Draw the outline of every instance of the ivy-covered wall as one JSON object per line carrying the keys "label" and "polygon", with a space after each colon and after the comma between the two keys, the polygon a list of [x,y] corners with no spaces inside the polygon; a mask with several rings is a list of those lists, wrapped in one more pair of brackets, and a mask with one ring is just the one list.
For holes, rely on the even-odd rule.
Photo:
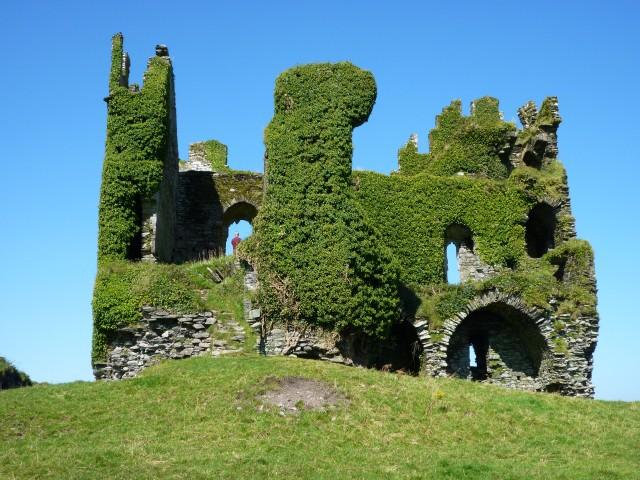
{"label": "ivy-covered wall", "polygon": [[[373,172],[359,171],[353,174],[356,196],[385,243],[400,264],[400,281],[415,295],[413,303],[406,302],[410,316],[426,321],[432,344],[436,345],[444,338],[444,349],[450,333],[442,330],[444,323],[464,311],[474,300],[490,292],[499,292],[552,319],[553,329],[548,335],[551,351],[561,355],[575,355],[582,363],[579,371],[590,377],[590,361],[597,331],[596,293],[592,250],[587,242],[575,239],[574,220],[570,210],[566,172],[557,157],[556,130],[560,122],[556,98],[546,99],[539,113],[529,104],[522,131],[500,120],[497,101],[485,97],[473,103],[470,117],[462,116],[459,101],[444,109],[430,135],[430,152],[419,153],[415,135],[399,152],[399,171],[388,176]],[[453,225],[461,227],[470,233],[471,248],[482,264],[490,265],[492,273],[480,281],[451,285],[446,282],[446,245],[453,240],[448,233]],[[571,387],[587,396],[593,391],[590,385]]]}
{"label": "ivy-covered wall", "polygon": [[275,91],[275,115],[265,131],[266,159],[264,204],[254,223],[254,233],[243,251],[257,265],[260,281],[260,303],[269,320],[286,322],[297,321],[336,330],[357,329],[372,335],[385,336],[398,315],[397,265],[355,198],[351,176],[352,130],[367,120],[376,97],[376,86],[372,74],[347,63],[306,65],[290,69],[277,77]]}
{"label": "ivy-covered wall", "polygon": [[[118,33],[112,37],[112,56],[107,103],[107,123],[106,144],[100,195],[98,246],[98,269],[93,298],[94,326],[93,349],[94,357],[103,353],[109,334],[114,328],[114,318],[120,316],[120,321],[126,321],[127,315],[120,315],[127,306],[126,302],[116,305],[109,294],[111,287],[104,274],[115,261],[140,259],[145,250],[154,253],[156,237],[160,237],[162,254],[167,261],[172,254],[174,205],[173,187],[178,166],[175,132],[175,113],[172,66],[165,49],[157,50],[157,55],[149,59],[142,88],[128,82],[130,57],[124,52],[122,34]],[[144,235],[152,235],[151,245],[145,245]]]}
{"label": "ivy-covered wall", "polygon": [[[450,338],[457,338],[456,370],[465,371],[468,336],[483,322],[508,350],[504,358],[524,358],[528,346],[517,346],[517,324],[540,330],[540,366],[524,360],[529,373],[543,370],[543,382],[529,378],[524,384],[544,389],[556,381],[564,393],[592,395],[590,378],[598,324],[593,253],[588,243],[575,238],[575,222],[571,212],[566,172],[557,157],[557,129],[561,121],[556,97],[545,98],[539,110],[531,101],[518,111],[523,129],[503,120],[496,98],[484,97],[474,101],[467,116],[458,100],[443,109],[429,135],[429,152],[420,153],[415,135],[398,151],[398,171],[388,175],[364,171],[352,172],[352,131],[367,120],[378,93],[372,74],[348,63],[302,65],[283,72],[276,81],[274,115],[265,132],[265,175],[231,169],[227,162],[227,147],[216,139],[191,145],[189,161],[178,164],[173,76],[167,48],[159,45],[148,65],[142,89],[128,83],[129,62],[119,33],[113,37],[112,64],[109,83],[107,136],[99,214],[98,271],[94,293],[94,362],[104,357],[114,331],[138,321],[143,302],[168,309],[191,311],[202,307],[196,279],[189,272],[198,265],[146,265],[136,259],[182,263],[222,255],[231,222],[253,220],[255,234],[241,244],[239,254],[255,266],[259,280],[258,300],[263,321],[303,335],[308,326],[319,327],[333,335],[407,347],[422,341],[424,370],[439,375],[449,360]],[[447,284],[445,248],[451,241],[457,246],[460,265],[471,270],[460,285]],[[493,357],[495,372],[516,383],[519,374]],[[497,333],[501,313],[509,327]]]}
{"label": "ivy-covered wall", "polygon": [[98,258],[134,258],[138,253],[140,240],[142,200],[153,196],[157,192],[163,177],[163,169],[169,137],[169,117],[172,105],[170,96],[172,71],[170,61],[163,57],[154,57],[150,59],[141,90],[127,85],[128,69],[128,58],[123,50],[123,36],[117,33],[113,38],[111,75],[109,86],[106,147],[100,196],[99,219]]}
{"label": "ivy-covered wall", "polygon": [[462,105],[459,100],[454,101],[436,117],[436,128],[429,134],[430,150],[427,154],[418,154],[416,142],[410,142],[399,151],[399,173],[409,175],[426,172],[436,175],[453,175],[459,173],[468,173],[490,178],[505,178],[508,174],[508,151],[515,138],[515,125],[502,121],[498,106],[498,100],[491,97],[484,97],[472,102],[470,116],[463,116]]}

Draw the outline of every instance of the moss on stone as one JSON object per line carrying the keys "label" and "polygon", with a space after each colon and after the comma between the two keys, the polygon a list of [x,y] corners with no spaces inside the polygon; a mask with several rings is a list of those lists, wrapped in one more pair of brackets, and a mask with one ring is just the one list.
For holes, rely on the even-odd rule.
{"label": "moss on stone", "polygon": [[225,207],[239,201],[245,201],[259,208],[263,200],[263,175],[256,173],[251,173],[239,172],[235,170],[229,170],[228,173],[221,174],[217,174],[213,176],[215,187],[221,202]]}

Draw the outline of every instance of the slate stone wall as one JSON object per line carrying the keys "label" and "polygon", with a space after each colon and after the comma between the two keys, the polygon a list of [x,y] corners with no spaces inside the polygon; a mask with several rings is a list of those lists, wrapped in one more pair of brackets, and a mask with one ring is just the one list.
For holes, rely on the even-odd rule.
{"label": "slate stone wall", "polygon": [[224,242],[226,242],[226,236],[223,231],[223,207],[214,183],[214,177],[211,172],[201,171],[187,171],[179,173],[178,180],[176,202],[177,223],[174,256],[174,261],[179,262],[211,258],[224,254]]}
{"label": "slate stone wall", "polygon": [[470,247],[466,244],[462,243],[457,249],[457,261],[459,270],[460,280],[461,283],[471,280],[476,281],[484,279],[494,274],[495,270],[491,266],[484,263],[479,257],[472,247]]}
{"label": "slate stone wall", "polygon": [[142,308],[143,317],[138,325],[120,329],[110,343],[106,363],[94,365],[94,375],[96,379],[117,379],[134,377],[147,367],[165,359],[180,359],[198,356],[215,356],[242,351],[246,338],[246,333],[243,327],[226,313],[207,311],[196,314],[182,315],[171,314],[165,311],[148,306]]}

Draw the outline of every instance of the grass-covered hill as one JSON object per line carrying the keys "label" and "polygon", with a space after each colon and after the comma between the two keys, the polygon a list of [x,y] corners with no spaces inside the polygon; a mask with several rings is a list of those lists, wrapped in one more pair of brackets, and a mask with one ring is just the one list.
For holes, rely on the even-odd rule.
{"label": "grass-covered hill", "polygon": [[[146,371],[141,377],[129,381],[38,386],[0,392],[0,479],[204,478],[253,479],[259,478],[324,479],[348,478],[529,479],[640,479],[640,404],[571,399],[548,394],[524,393],[457,380],[419,378],[307,360],[244,355],[217,359],[205,358],[167,362]],[[324,411],[303,410],[285,414],[277,407],[264,407],[256,397],[275,383],[264,381],[274,376],[291,376],[322,380],[347,398]]]}

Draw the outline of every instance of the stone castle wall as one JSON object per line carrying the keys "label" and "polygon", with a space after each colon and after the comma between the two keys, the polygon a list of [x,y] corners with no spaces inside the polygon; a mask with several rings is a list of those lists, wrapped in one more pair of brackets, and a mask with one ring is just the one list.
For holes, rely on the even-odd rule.
{"label": "stone castle wall", "polygon": [[[529,308],[516,297],[490,292],[469,302],[465,309],[447,321],[436,334],[428,329],[428,319],[417,318],[410,323],[405,321],[383,342],[354,333],[337,334],[306,325],[271,325],[262,317],[260,307],[251,300],[257,288],[257,274],[245,264],[244,323],[236,322],[230,314],[210,311],[187,315],[173,314],[148,306],[142,309],[143,317],[138,325],[120,329],[110,343],[106,363],[95,365],[96,379],[117,379],[134,377],[147,367],[165,359],[179,359],[197,356],[216,356],[244,351],[250,329],[256,334],[255,351],[265,355],[282,355],[329,361],[336,363],[435,376],[456,376],[523,390],[559,392],[566,395],[593,397],[593,386],[591,382],[592,356],[597,336],[597,318],[580,318],[576,321],[584,331],[582,335],[562,334],[567,343],[566,352],[557,352],[550,347],[557,335],[556,320],[568,320],[568,314],[544,314],[538,310]],[[469,355],[470,341],[481,322],[477,319],[470,323],[464,321],[487,308],[495,314],[483,322],[486,336],[486,365],[483,377],[478,378],[478,368],[471,365]]]}
{"label": "stone castle wall", "polygon": [[215,356],[242,351],[246,338],[245,329],[236,321],[217,312],[207,311],[196,314],[174,314],[146,305],[142,310],[143,317],[138,325],[119,329],[109,345],[106,363],[94,365],[94,375],[96,379],[106,379],[110,380],[135,377],[144,369],[162,360],[187,358],[199,356]]}

